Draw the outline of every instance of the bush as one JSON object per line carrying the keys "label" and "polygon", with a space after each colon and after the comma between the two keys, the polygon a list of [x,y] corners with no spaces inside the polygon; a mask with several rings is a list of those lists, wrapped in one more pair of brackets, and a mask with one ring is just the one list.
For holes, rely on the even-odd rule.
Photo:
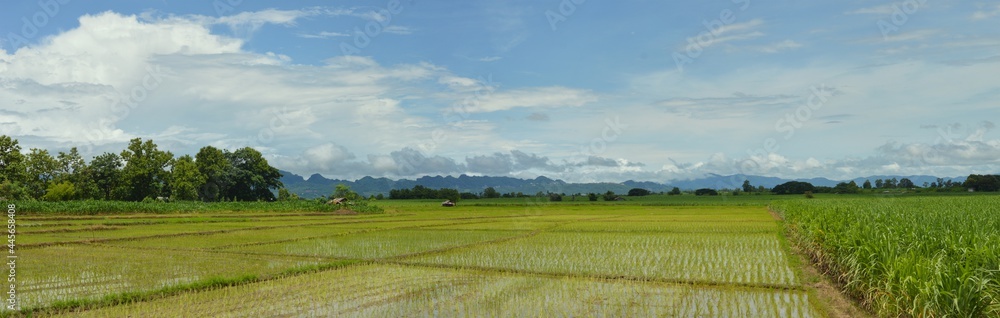
{"label": "bush", "polygon": [[716,191],[717,190],[706,188],[702,188],[704,189],[699,189],[695,191],[695,195],[700,196],[716,196],[720,194]]}
{"label": "bush", "polygon": [[65,181],[58,184],[54,183],[49,186],[45,195],[41,198],[46,201],[63,201],[72,200],[76,194],[76,190],[74,185],[67,181]]}
{"label": "bush", "polygon": [[773,193],[781,195],[786,194],[803,194],[807,191],[813,192],[817,189],[811,183],[795,181],[791,181],[786,183],[779,185],[772,189]]}
{"label": "bush", "polygon": [[651,194],[652,192],[646,189],[636,188],[632,188],[634,189],[629,190],[627,195],[630,196],[646,196]]}

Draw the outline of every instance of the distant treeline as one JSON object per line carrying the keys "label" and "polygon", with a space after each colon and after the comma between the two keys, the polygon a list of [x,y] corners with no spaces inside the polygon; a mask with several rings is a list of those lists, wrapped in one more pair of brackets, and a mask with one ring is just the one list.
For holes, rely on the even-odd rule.
{"label": "distant treeline", "polygon": [[1000,191],[1000,175],[977,175],[973,174],[968,177],[964,183],[940,178],[935,182],[925,183],[922,187],[915,184],[907,178],[898,179],[894,178],[886,180],[878,179],[873,183],[868,179],[860,186],[854,181],[840,183],[833,187],[823,187],[815,186],[807,182],[792,181],[774,187],[771,192],[779,195],[784,194],[825,193],[835,193],[844,194],[861,193],[865,191],[896,189],[922,189],[935,192],[939,191],[950,192],[966,191],[991,192]]}
{"label": "distant treeline", "polygon": [[433,189],[418,185],[410,189],[398,189],[390,190],[389,195],[389,199],[443,199],[455,201],[458,201],[461,196],[458,190],[445,188],[441,189]]}
{"label": "distant treeline", "polygon": [[17,140],[0,134],[0,198],[11,200],[43,200],[48,201],[91,200],[141,201],[163,199],[190,201],[275,201],[274,191],[283,186],[279,179],[281,175],[277,169],[269,165],[260,152],[250,147],[241,148],[234,151],[222,150],[209,146],[203,147],[194,157],[187,155],[176,157],[169,151],[160,150],[152,140],[132,139],[126,148],[119,153],[108,152],[86,161],[75,148],[53,155],[46,150],[32,148],[27,154],[23,154]]}

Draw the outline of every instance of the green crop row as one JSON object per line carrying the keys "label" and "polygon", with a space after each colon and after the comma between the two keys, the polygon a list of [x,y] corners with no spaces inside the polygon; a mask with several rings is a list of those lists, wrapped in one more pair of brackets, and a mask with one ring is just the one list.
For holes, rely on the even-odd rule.
{"label": "green crop row", "polygon": [[203,317],[214,316],[316,316],[343,317],[414,317],[437,316],[488,317],[555,317],[588,316],[645,317],[701,317],[705,316],[736,317],[818,317],[809,300],[809,295],[801,291],[711,287],[683,284],[668,284],[632,281],[546,277],[540,276],[502,274],[469,270],[457,270],[388,265],[365,265],[344,268],[312,275],[298,276],[196,293],[187,293],[158,300],[105,308],[99,310],[70,314],[81,317],[173,317],[179,315]]}
{"label": "green crop row", "polygon": [[792,238],[843,283],[848,293],[862,299],[871,310],[883,316],[940,317],[944,316],[973,317],[1000,316],[1000,196],[978,197],[890,198],[878,200],[845,199],[841,200],[805,200],[778,202],[771,207],[782,214],[788,224]]}
{"label": "green crop row", "polygon": [[[339,210],[340,206],[324,204],[306,200],[294,201],[268,202],[251,201],[239,202],[213,202],[209,203],[194,201],[158,202],[138,202],[89,200],[87,201],[60,201],[56,202],[34,201],[6,202],[16,205],[18,215],[87,215],[110,214],[135,214],[146,213],[157,214],[180,213],[233,212],[257,212],[261,211],[278,212],[333,212]],[[364,202],[351,207],[355,211],[361,213],[381,213],[382,209],[375,204]]]}

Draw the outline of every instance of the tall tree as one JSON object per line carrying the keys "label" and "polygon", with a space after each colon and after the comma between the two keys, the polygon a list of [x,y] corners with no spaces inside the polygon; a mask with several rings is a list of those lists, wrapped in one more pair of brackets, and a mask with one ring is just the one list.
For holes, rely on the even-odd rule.
{"label": "tall tree", "polygon": [[55,158],[52,157],[47,150],[33,148],[27,156],[25,162],[27,177],[25,184],[27,189],[29,190],[33,198],[40,199],[45,193],[50,181],[54,179],[57,173],[59,165]]}
{"label": "tall tree", "polygon": [[122,182],[122,173],[123,161],[120,156],[114,153],[105,153],[94,158],[91,162],[88,169],[102,199],[107,200],[116,199],[115,195],[116,189],[122,189],[117,192],[123,192]]}
{"label": "tall tree", "polygon": [[272,202],[275,198],[271,189],[278,189],[284,185],[279,180],[281,176],[280,172],[269,164],[259,151],[246,146],[231,153],[225,153],[232,167],[229,176],[232,182],[225,193],[225,197],[238,200],[251,201],[263,200]]}
{"label": "tall tree", "polygon": [[[76,147],[72,147],[68,153],[60,151],[56,157],[59,165],[58,173],[52,183],[70,182],[75,188],[76,195],[73,199],[96,199],[101,197],[100,191],[94,181],[92,172],[90,167],[79,153]],[[63,188],[67,188],[64,184]]]}
{"label": "tall tree", "polygon": [[885,186],[885,183],[883,179],[877,179],[875,183],[875,187],[881,189]]}
{"label": "tall tree", "polygon": [[5,135],[0,135],[0,197],[8,199],[28,199],[30,195],[23,183],[26,176],[25,159],[17,140]]}
{"label": "tall tree", "polygon": [[170,175],[167,169],[173,157],[173,153],[158,150],[156,145],[152,140],[142,141],[139,137],[131,140],[128,148],[121,153],[121,157],[126,163],[122,171],[124,183],[130,188],[125,200],[140,201],[146,198],[161,196]]}
{"label": "tall tree", "polygon": [[198,190],[205,182],[206,178],[198,169],[193,158],[189,155],[185,155],[174,160],[171,171],[170,181],[171,199],[190,201],[198,199]]}
{"label": "tall tree", "polygon": [[897,188],[899,182],[897,178],[894,178],[890,180],[886,180],[885,185],[888,188]]}
{"label": "tall tree", "polygon": [[22,148],[19,145],[17,140],[5,135],[0,135],[0,183],[8,181],[14,183],[18,183],[22,182],[25,176],[24,155],[20,152]]}
{"label": "tall tree", "polygon": [[901,188],[906,189],[915,188],[916,186],[911,180],[907,178],[902,178],[904,179],[899,180],[898,187]]}
{"label": "tall tree", "polygon": [[748,193],[753,192],[754,188],[750,183],[749,180],[745,180],[743,184],[742,185],[743,192],[744,192]]}
{"label": "tall tree", "polygon": [[872,184],[870,180],[866,180],[863,184],[863,188],[867,190],[873,189],[872,188]]}
{"label": "tall tree", "polygon": [[57,175],[55,179],[59,181],[69,181],[75,184],[80,183],[87,166],[85,161],[79,153],[76,147],[72,147],[68,153],[60,151],[56,157],[58,164]]}
{"label": "tall tree", "polygon": [[486,198],[500,198],[501,194],[496,190],[492,187],[487,187],[483,192],[483,197]]}
{"label": "tall tree", "polygon": [[228,189],[230,182],[228,177],[232,166],[223,151],[211,146],[207,146],[200,149],[195,158],[197,167],[200,173],[205,176],[206,181],[199,189],[199,196],[204,201],[216,201],[220,198],[220,194],[225,193]]}

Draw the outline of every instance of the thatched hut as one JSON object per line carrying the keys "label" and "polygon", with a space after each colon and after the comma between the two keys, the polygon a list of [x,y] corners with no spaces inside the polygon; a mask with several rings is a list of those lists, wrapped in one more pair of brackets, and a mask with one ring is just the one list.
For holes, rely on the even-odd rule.
{"label": "thatched hut", "polygon": [[454,207],[456,205],[455,202],[454,202],[450,200],[445,200],[447,201],[442,202],[442,206],[445,207]]}
{"label": "thatched hut", "polygon": [[341,205],[347,203],[347,202],[346,198],[334,198],[334,199],[327,202],[327,204],[332,205]]}

